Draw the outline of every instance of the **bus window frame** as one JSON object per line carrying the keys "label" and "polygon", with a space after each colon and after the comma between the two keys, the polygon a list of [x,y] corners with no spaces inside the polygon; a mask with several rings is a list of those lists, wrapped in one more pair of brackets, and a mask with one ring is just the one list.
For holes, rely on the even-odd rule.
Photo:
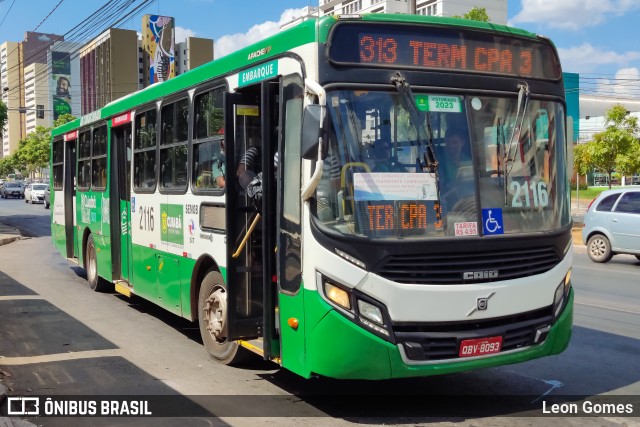
{"label": "bus window frame", "polygon": [[[217,134],[200,138],[196,136],[197,129],[196,122],[196,99],[203,94],[220,90],[223,101],[224,99],[224,94],[229,92],[229,87],[225,79],[209,82],[196,88],[193,95],[192,102],[192,108],[190,142],[190,158],[189,165],[191,173],[189,179],[189,183],[191,190],[194,195],[199,195],[220,196],[224,194],[226,190],[226,186],[221,188],[206,188],[202,189],[195,186],[197,178],[194,176],[195,170],[195,151],[196,145],[204,144],[221,139]],[[221,107],[224,112],[224,102]],[[224,114],[222,125],[224,128]]]}
{"label": "bus window frame", "polygon": [[[90,173],[91,177],[91,191],[98,191],[103,192],[106,190],[108,179],[107,180],[108,174],[107,172],[108,168],[108,160],[107,156],[108,152],[108,131],[106,122],[99,124],[92,128],[91,149],[91,169]],[[93,178],[94,162],[95,160],[99,160],[101,159],[105,159],[104,167],[105,173],[105,186],[95,186]],[[94,150],[95,144],[95,135],[100,129],[104,129],[104,133],[105,139],[104,143],[105,145],[105,149],[104,154],[96,155]]]}
{"label": "bus window frame", "polygon": [[[64,182],[64,165],[65,161],[64,156],[64,139],[61,137],[59,137],[54,139],[52,143],[51,166],[52,171],[51,176],[51,188],[55,191],[59,191],[63,190]],[[58,186],[57,184],[55,171],[56,166],[62,168],[62,172],[60,176],[60,181]],[[59,151],[61,151],[61,156],[59,157],[56,156],[56,147],[59,147]]]}
{"label": "bus window frame", "polygon": [[[158,117],[159,113],[158,102],[156,101],[149,105],[145,105],[135,111],[134,117],[132,119],[132,172],[131,177],[132,181],[131,186],[133,193],[140,194],[153,194],[158,187],[159,175],[158,165],[159,149],[159,134]],[[155,128],[155,143],[153,148],[136,148],[137,128],[137,118],[144,115],[154,109],[156,113]],[[136,186],[136,155],[144,152],[153,152],[155,157],[154,168],[154,185],[148,188]]]}
{"label": "bus window frame", "polygon": [[[156,143],[157,147],[156,168],[156,187],[161,194],[168,194],[177,195],[186,194],[190,180],[190,162],[191,146],[190,142],[193,125],[193,101],[187,92],[182,92],[161,100],[156,118],[156,122],[157,126],[156,130],[157,138]],[[186,163],[186,181],[184,186],[176,187],[165,187],[162,183],[162,154],[163,150],[171,150],[181,146],[185,146],[187,150]],[[175,106],[178,102],[186,100],[188,109],[187,126],[187,133],[186,140],[164,144],[163,122],[163,112],[164,108],[172,105]],[[172,117],[176,118],[175,109]]]}
{"label": "bus window frame", "polygon": [[[77,144],[77,154],[78,152],[76,163],[77,170],[76,181],[76,187],[77,191],[83,192],[87,192],[91,190],[92,162],[92,145],[93,147],[92,138],[92,127],[85,127],[84,129],[80,129],[78,133]],[[89,176],[88,181],[88,185],[85,186],[81,185],[80,176],[81,164],[81,163],[88,162],[89,167],[88,174]],[[81,157],[81,143],[83,135],[89,133],[88,143],[89,147],[89,152],[87,157]],[[81,183],[84,184],[84,181]]]}

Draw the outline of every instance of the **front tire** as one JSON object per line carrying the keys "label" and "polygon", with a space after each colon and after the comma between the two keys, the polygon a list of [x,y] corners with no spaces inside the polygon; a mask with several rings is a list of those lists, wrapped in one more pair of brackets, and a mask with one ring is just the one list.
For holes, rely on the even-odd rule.
{"label": "front tire", "polygon": [[89,285],[92,290],[99,292],[104,292],[107,288],[106,284],[99,276],[98,272],[96,250],[93,236],[90,234],[88,238],[85,253],[85,268]]}
{"label": "front tire", "polygon": [[50,205],[51,204],[47,202],[43,202],[44,204],[45,209],[49,209]]}
{"label": "front tire", "polygon": [[612,258],[613,254],[611,250],[611,246],[609,241],[604,235],[600,234],[595,234],[588,240],[587,245],[587,252],[590,258],[595,262],[602,263],[606,263]]}
{"label": "front tire", "polygon": [[635,255],[635,256],[640,262],[640,255]]}
{"label": "front tire", "polygon": [[199,293],[198,304],[198,317],[201,336],[206,349],[210,356],[221,363],[228,365],[233,365],[241,362],[246,359],[247,351],[239,346],[237,341],[227,341],[227,323],[228,319],[227,302],[227,293],[226,286],[221,275],[218,271],[210,270],[206,275],[202,282]]}

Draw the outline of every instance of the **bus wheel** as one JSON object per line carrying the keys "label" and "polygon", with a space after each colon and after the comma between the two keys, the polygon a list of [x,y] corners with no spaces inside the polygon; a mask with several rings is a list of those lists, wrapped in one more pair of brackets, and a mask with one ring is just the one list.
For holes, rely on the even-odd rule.
{"label": "bus wheel", "polygon": [[240,347],[238,343],[234,341],[227,341],[227,297],[226,286],[220,273],[216,271],[209,271],[203,280],[200,288],[198,302],[198,310],[199,326],[202,339],[206,349],[210,356],[220,362],[229,365],[237,364],[246,358],[246,350]]}
{"label": "bus wheel", "polygon": [[97,259],[95,245],[94,240],[91,233],[88,238],[85,253],[85,269],[87,274],[87,278],[89,285],[91,289],[98,292],[102,292],[106,290],[106,286],[103,280],[98,276]]}

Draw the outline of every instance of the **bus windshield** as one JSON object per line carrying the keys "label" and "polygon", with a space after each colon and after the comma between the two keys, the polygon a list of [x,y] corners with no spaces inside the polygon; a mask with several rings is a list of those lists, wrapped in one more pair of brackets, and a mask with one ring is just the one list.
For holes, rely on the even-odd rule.
{"label": "bus windshield", "polygon": [[[403,105],[401,94],[395,91],[335,90],[326,94],[330,121],[327,152],[322,179],[317,188],[313,212],[319,226],[324,231],[362,237],[427,239],[446,236],[463,237],[550,231],[569,224],[569,202],[563,196],[566,184],[564,126],[564,108],[560,102],[513,97],[465,96],[413,92],[419,123]],[[432,146],[438,167],[430,168],[427,152]]]}

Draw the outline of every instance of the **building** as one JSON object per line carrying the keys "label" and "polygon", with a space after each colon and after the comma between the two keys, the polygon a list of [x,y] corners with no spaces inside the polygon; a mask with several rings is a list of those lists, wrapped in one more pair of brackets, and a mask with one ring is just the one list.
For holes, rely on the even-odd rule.
{"label": "building", "polygon": [[[25,138],[29,129],[35,129],[35,125],[38,121],[36,108],[40,105],[40,115],[49,108],[49,104],[45,102],[45,90],[41,78],[46,82],[46,72],[47,54],[50,45],[63,40],[63,36],[58,35],[32,32],[26,32],[23,42],[13,42],[7,41],[0,45],[0,78],[2,94],[2,101],[6,104],[8,111],[8,119],[2,135],[2,150],[0,150],[2,157],[8,156],[17,150],[20,140]],[[50,125],[41,121],[46,126]]]}
{"label": "building", "polygon": [[188,37],[185,42],[176,43],[175,57],[176,61],[176,74],[179,75],[199,66],[212,61],[214,56],[214,44],[212,39],[199,38],[195,37]]}
{"label": "building", "polygon": [[110,28],[95,39],[84,46],[80,51],[81,99],[81,114],[84,115],[103,107],[110,102],[121,97],[134,92],[138,89],[139,73],[137,33],[132,30]]}
{"label": "building", "polygon": [[176,76],[175,18],[171,17],[156,15],[144,15],[142,19],[142,43],[144,83],[145,87],[155,83],[166,81]]}
{"label": "building", "polygon": [[25,130],[25,136],[35,130],[37,126],[50,127],[52,122],[49,99],[48,74],[48,67],[46,63],[32,63],[24,68],[24,108]]}
{"label": "building", "polygon": [[507,0],[383,0],[320,0],[319,11],[320,15],[368,13],[393,13],[451,17],[463,15],[475,7],[480,7],[485,9],[492,23],[501,24],[507,24]]}
{"label": "building", "polygon": [[2,133],[2,144],[1,157],[7,156],[17,149],[19,141],[22,136],[20,111],[21,103],[20,92],[15,90],[20,84],[21,79],[20,75],[22,71],[20,66],[18,46],[17,42],[5,42],[0,47],[0,78],[2,94],[2,101],[7,107],[7,121]]}

